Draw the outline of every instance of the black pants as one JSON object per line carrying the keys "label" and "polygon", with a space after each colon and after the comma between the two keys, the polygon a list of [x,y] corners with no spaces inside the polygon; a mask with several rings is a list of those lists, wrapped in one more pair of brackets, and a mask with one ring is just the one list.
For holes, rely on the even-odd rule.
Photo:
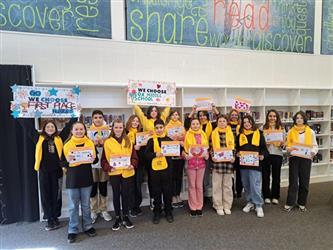
{"label": "black pants", "polygon": [[287,200],[286,204],[290,206],[294,206],[297,198],[297,204],[299,205],[306,206],[307,198],[309,190],[310,175],[311,171],[311,165],[312,161],[310,159],[306,159],[298,157],[290,157],[289,162],[289,184]]}
{"label": "black pants", "polygon": [[129,212],[130,199],[131,191],[133,190],[132,185],[133,187],[133,181],[134,177],[124,178],[120,175],[113,175],[115,176],[110,176],[110,182],[112,187],[113,193],[113,203],[115,211],[116,216],[121,216],[120,199],[121,199],[122,210],[122,214],[123,216],[127,216]]}
{"label": "black pants", "polygon": [[61,212],[61,204],[59,210],[59,182],[58,184],[59,179],[59,175],[58,171],[39,171],[39,178],[40,190],[42,207],[44,212],[44,218],[48,220],[48,221],[53,220],[59,217]]}
{"label": "black pants", "polygon": [[151,173],[152,195],[153,195],[154,203],[154,212],[161,212],[162,198],[162,194],[163,196],[164,208],[166,212],[171,212],[172,206],[171,208],[172,192],[172,169],[168,167],[168,168],[164,170],[156,171],[152,170]]}
{"label": "black pants", "polygon": [[[280,183],[281,169],[283,157],[278,155],[269,155],[268,157],[264,159],[264,164],[262,170],[262,191],[264,199],[268,198],[271,199],[279,199],[280,197]],[[272,186],[270,189],[270,176],[272,172]]]}
{"label": "black pants", "polygon": [[233,185],[233,191],[236,197],[241,197],[243,189],[243,187],[242,183],[240,170],[239,163],[239,157],[236,157],[234,164],[235,175]]}
{"label": "black pants", "polygon": [[173,196],[179,196],[181,192],[182,185],[183,179],[183,172],[185,161],[181,159],[174,159],[173,162],[172,176],[173,188]]}
{"label": "black pants", "polygon": [[140,206],[142,202],[142,188],[144,169],[142,165],[141,167],[140,163],[136,169],[135,168],[134,184],[133,189],[134,187],[132,198],[131,200],[133,201],[131,205],[131,209],[138,209]]}
{"label": "black pants", "polygon": [[98,189],[100,194],[105,197],[107,196],[107,181],[103,182],[94,182],[92,187],[91,196],[90,196],[91,198],[96,196],[97,194],[97,189]]}

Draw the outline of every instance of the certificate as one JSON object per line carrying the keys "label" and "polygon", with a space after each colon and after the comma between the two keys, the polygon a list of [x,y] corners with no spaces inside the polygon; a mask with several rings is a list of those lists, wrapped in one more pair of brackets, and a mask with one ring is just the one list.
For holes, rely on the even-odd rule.
{"label": "certificate", "polygon": [[257,167],[259,166],[259,154],[258,152],[250,151],[240,151],[239,153],[240,165],[246,166],[250,166]]}
{"label": "certificate", "polygon": [[128,168],[131,164],[131,155],[112,155],[110,156],[110,160],[109,162],[110,166],[116,169],[121,169]]}
{"label": "certificate", "polygon": [[283,135],[283,131],[279,131],[269,130],[267,132],[266,130],[264,134],[267,145],[268,144],[276,143],[277,142],[281,142],[281,144],[284,140]]}
{"label": "certificate", "polygon": [[180,156],[180,145],[179,141],[162,141],[161,144],[161,152],[163,155],[164,156]]}
{"label": "certificate", "polygon": [[189,149],[189,156],[194,157],[204,157],[208,152],[208,146],[206,146],[199,144],[193,144],[195,145],[191,145]]}
{"label": "certificate", "polygon": [[79,147],[72,150],[71,151],[71,152],[73,155],[74,156],[72,160],[70,161],[69,162],[70,166],[72,164],[80,165],[81,164],[87,164],[92,163],[93,151],[93,149],[89,148],[81,147]]}
{"label": "certificate", "polygon": [[171,139],[179,137],[183,137],[185,133],[184,127],[182,126],[174,126],[169,128],[168,129],[167,134]]}
{"label": "certificate", "polygon": [[215,150],[213,154],[214,162],[231,162],[234,158],[233,151],[234,150],[225,148],[223,149]]}
{"label": "certificate", "polygon": [[291,152],[290,154],[293,156],[297,156],[302,158],[311,159],[312,159],[312,153],[311,155],[312,146],[301,144],[294,144],[293,143],[292,148],[296,149],[292,151]]}
{"label": "certificate", "polygon": [[144,146],[148,144],[147,143],[151,136],[150,137],[150,132],[139,132],[141,133],[136,133],[136,145],[140,146]]}
{"label": "certificate", "polygon": [[195,100],[196,110],[199,111],[210,111],[212,110],[212,106],[213,102],[212,98],[196,98]]}
{"label": "certificate", "polygon": [[100,140],[100,139],[104,140],[108,138],[110,134],[110,130],[108,129],[102,128],[104,129],[89,129],[87,132],[88,137],[92,140],[95,141]]}

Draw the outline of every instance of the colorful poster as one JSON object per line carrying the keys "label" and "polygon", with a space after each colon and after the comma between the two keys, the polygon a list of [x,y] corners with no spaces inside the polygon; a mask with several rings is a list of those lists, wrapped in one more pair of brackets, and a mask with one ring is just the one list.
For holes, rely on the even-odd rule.
{"label": "colorful poster", "polygon": [[283,131],[278,131],[274,130],[270,131],[271,130],[266,130],[264,131],[264,135],[266,143],[267,144],[271,144],[275,143],[280,142],[282,143],[284,140]]}
{"label": "colorful poster", "polygon": [[168,106],[175,106],[176,102],[176,83],[171,83],[155,81],[139,81],[129,80],[128,86],[127,103],[131,105],[145,105]]}
{"label": "colorful poster", "polygon": [[185,130],[183,126],[172,126],[174,127],[170,127],[167,129],[167,133],[168,137],[174,140],[178,140],[179,138],[183,138],[185,134],[186,131]]}
{"label": "colorful poster", "polygon": [[164,156],[180,156],[180,145],[179,141],[162,141],[161,144],[161,152],[163,155]]}
{"label": "colorful poster", "polygon": [[252,166],[256,167],[259,166],[259,154],[258,152],[250,151],[240,151],[239,153],[240,165],[245,166]]}
{"label": "colorful poster", "polygon": [[131,155],[112,155],[109,162],[110,166],[117,169],[121,169],[128,168],[131,164]]}
{"label": "colorful poster", "polygon": [[200,144],[194,144],[196,145],[191,145],[189,151],[189,156],[194,157],[205,157],[208,153],[208,147]]}
{"label": "colorful poster", "polygon": [[322,32],[321,49],[321,53],[324,54],[329,55],[333,55],[333,0],[321,0],[323,1],[322,16]]}
{"label": "colorful poster", "polygon": [[229,149],[222,149],[218,150],[215,150],[213,155],[214,161],[215,162],[230,162],[234,160],[234,157],[233,150]]}
{"label": "colorful poster", "polygon": [[299,157],[308,159],[312,159],[312,155],[311,153],[312,147],[307,145],[301,144],[296,144],[292,145],[292,147],[294,150],[290,152],[290,155],[293,156],[297,156]]}
{"label": "colorful poster", "polygon": [[71,151],[71,152],[74,157],[71,161],[68,162],[71,164],[86,164],[91,163],[94,161],[92,160],[93,154],[93,150],[90,148],[78,147]]}
{"label": "colorful poster", "polygon": [[195,100],[196,110],[199,111],[211,111],[213,106],[213,102],[212,98],[196,98]]}
{"label": "colorful poster", "polygon": [[248,100],[243,99],[239,97],[235,97],[234,102],[233,100],[232,108],[235,109],[240,112],[248,112],[246,113],[250,112],[251,102]]}
{"label": "colorful poster", "polygon": [[67,88],[47,87],[42,87],[20,86],[15,84],[11,87],[13,95],[13,100],[11,103],[11,115],[15,118],[42,118],[40,117],[49,118],[72,118],[80,116],[80,87]]}
{"label": "colorful poster", "polygon": [[301,53],[313,53],[314,41],[314,30],[315,0],[195,0],[165,0],[161,1],[145,0],[127,0],[127,40],[160,43],[176,45],[186,45],[206,47],[214,47],[292,52]]}
{"label": "colorful poster", "polygon": [[147,143],[151,136],[151,133],[149,132],[138,132],[140,133],[136,133],[136,145],[140,146],[144,146],[148,144]]}

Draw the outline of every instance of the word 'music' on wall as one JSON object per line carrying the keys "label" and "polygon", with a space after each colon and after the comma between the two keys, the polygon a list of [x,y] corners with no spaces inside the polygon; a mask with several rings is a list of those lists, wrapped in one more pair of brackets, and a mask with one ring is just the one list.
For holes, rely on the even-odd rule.
{"label": "word 'music' on wall", "polygon": [[0,30],[55,34],[77,36],[83,36],[105,38],[111,38],[111,18],[110,1],[106,0],[34,0],[0,0]]}
{"label": "word 'music' on wall", "polygon": [[323,4],[322,25],[322,40],[321,53],[324,54],[333,55],[333,0],[323,0]]}
{"label": "word 'music' on wall", "polygon": [[314,31],[314,0],[127,0],[127,39],[134,41],[154,42],[161,43],[213,47],[240,48],[256,50],[267,50],[303,53],[313,53]]}

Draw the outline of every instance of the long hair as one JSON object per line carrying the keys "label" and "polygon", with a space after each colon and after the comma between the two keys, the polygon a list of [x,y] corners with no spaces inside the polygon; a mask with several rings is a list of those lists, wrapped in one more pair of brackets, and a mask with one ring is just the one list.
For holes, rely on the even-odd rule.
{"label": "long hair", "polygon": [[224,114],[220,114],[217,116],[216,123],[217,125],[219,120],[219,119],[223,118],[224,119],[227,121],[228,124],[228,116]]}
{"label": "long hair", "polygon": [[282,124],[280,116],[278,112],[274,109],[270,109],[270,111],[269,109],[266,115],[266,118],[265,123],[263,127],[265,129],[269,129],[269,119],[268,117],[271,112],[274,112],[276,116],[276,129],[281,129],[283,127]]}
{"label": "long hair", "polygon": [[199,114],[201,113],[205,116],[206,116],[207,121],[210,121],[209,116],[209,115],[208,111],[204,110],[201,110],[197,112],[197,117],[199,120],[200,123]]}
{"label": "long hair", "polygon": [[136,118],[137,118],[139,122],[138,126],[137,131],[142,131],[142,125],[140,120],[138,116],[136,115],[131,115],[126,123],[125,129],[126,127],[126,132],[129,132],[130,128],[132,128],[132,121]]}
{"label": "long hair", "polygon": [[297,112],[293,117],[293,125],[296,125],[296,119],[297,115],[301,115],[303,119],[304,123],[304,125],[308,125],[307,121],[308,121],[307,117],[305,113],[305,112],[300,110],[300,111]]}
{"label": "long hair", "polygon": [[156,106],[149,106],[147,112],[147,118],[149,119],[153,118],[151,117],[151,113],[154,107],[155,109],[156,107],[157,112],[157,116],[156,119],[160,119],[160,112],[158,107]]}
{"label": "long hair", "polygon": [[240,119],[240,112],[239,114],[238,110],[234,109],[231,109],[228,114],[228,123],[230,123],[231,119],[231,115],[234,111],[235,112],[238,114],[238,123]]}
{"label": "long hair", "polygon": [[241,119],[241,121],[239,133],[243,133],[244,131],[244,120],[247,119],[248,119],[251,125],[252,125],[252,129],[250,129],[254,131],[258,128],[257,127],[254,120],[252,116],[248,114],[244,115]]}
{"label": "long hair", "polygon": [[124,122],[120,119],[119,118],[115,119],[112,123],[112,126],[110,136],[108,137],[112,137],[116,139],[116,140],[118,139],[115,134],[114,131],[114,126],[117,122],[117,124],[122,124],[123,126],[123,131],[120,137],[121,141],[124,139],[125,141],[125,147],[128,148],[130,147],[130,143],[131,143],[129,138],[126,133],[125,126]]}
{"label": "long hair", "polygon": [[[45,138],[55,138],[53,137],[58,136],[58,129],[56,123],[55,124],[54,120],[47,120],[43,126],[42,128],[41,135]],[[45,130],[46,130],[46,127],[49,123],[50,125],[50,123],[54,125],[55,129],[55,131],[52,135],[48,135]]]}
{"label": "long hair", "polygon": [[73,128],[76,124],[80,124],[83,125],[83,126],[85,130],[85,136],[87,136],[87,129],[84,123],[80,121],[76,121],[78,122],[73,123],[71,127],[69,135],[64,144],[68,142],[71,138],[73,136],[72,132]]}
{"label": "long hair", "polygon": [[174,110],[171,110],[167,120],[166,124],[171,120],[171,116],[175,113],[179,113],[178,114],[181,119],[180,112],[176,109],[172,109]]}

